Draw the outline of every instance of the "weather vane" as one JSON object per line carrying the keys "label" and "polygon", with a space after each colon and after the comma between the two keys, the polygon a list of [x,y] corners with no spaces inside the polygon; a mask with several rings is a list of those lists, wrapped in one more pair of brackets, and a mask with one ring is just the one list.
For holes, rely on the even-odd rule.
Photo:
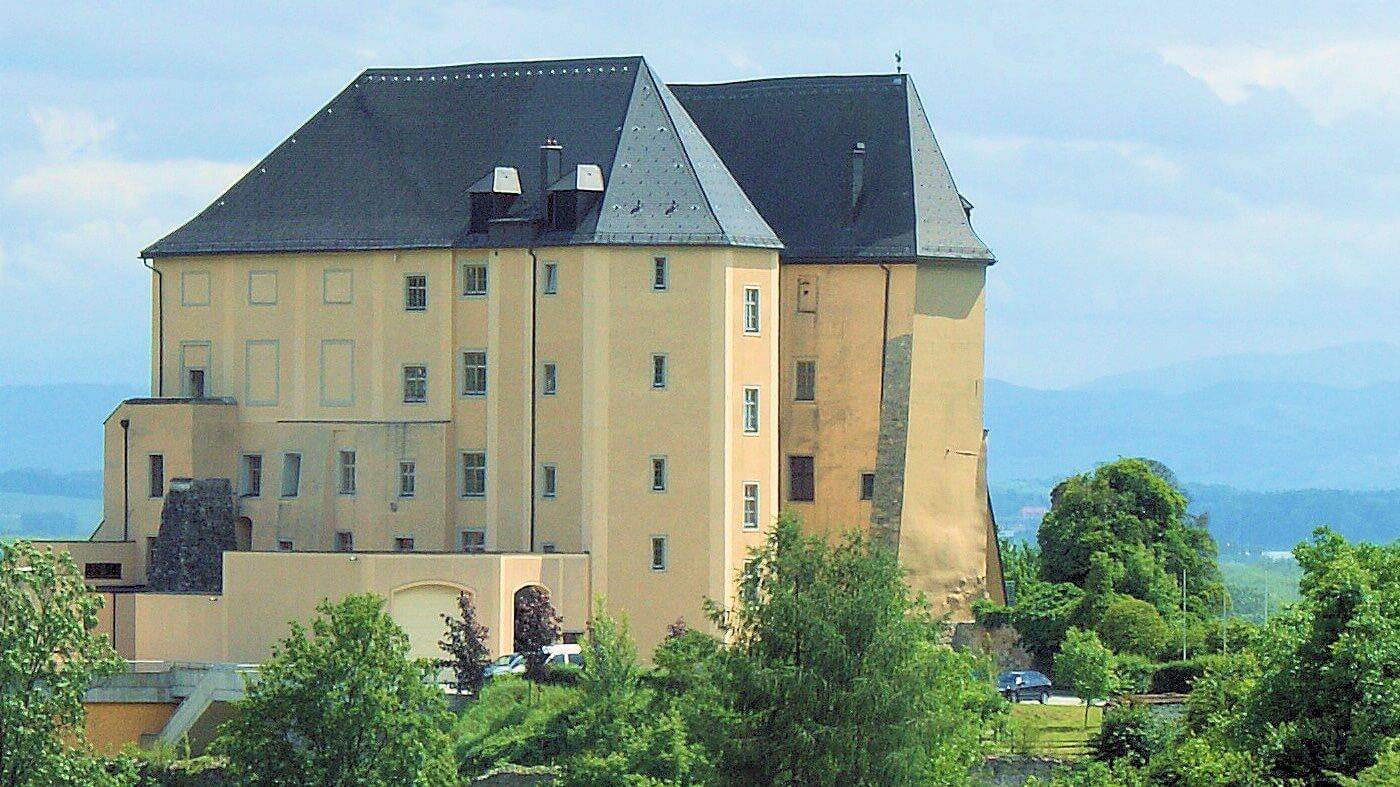
{"label": "weather vane", "polygon": [[902,73],[902,54],[901,50],[897,50],[894,54],[894,58],[896,66],[896,74]]}

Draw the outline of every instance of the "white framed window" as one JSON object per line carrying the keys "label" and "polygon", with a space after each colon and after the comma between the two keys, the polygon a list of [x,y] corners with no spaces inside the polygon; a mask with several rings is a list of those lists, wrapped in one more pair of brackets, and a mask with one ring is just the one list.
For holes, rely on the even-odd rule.
{"label": "white framed window", "polygon": [[415,496],[416,492],[416,462],[409,460],[399,461],[399,487],[398,496],[401,498],[410,498]]}
{"label": "white framed window", "polygon": [[743,482],[742,524],[743,530],[757,530],[759,526],[759,483],[754,481]]}
{"label": "white framed window", "polygon": [[296,498],[299,494],[302,457],[300,453],[290,452],[283,455],[283,461],[281,487],[281,497],[288,498]]}
{"label": "white framed window", "polygon": [[668,486],[668,464],[667,457],[663,456],[652,456],[650,460],[651,462],[651,490],[655,492],[663,492],[667,490]]}
{"label": "white framed window", "polygon": [[755,286],[745,286],[744,293],[743,327],[746,334],[758,334],[760,330],[760,289]]}
{"label": "white framed window", "polygon": [[487,392],[487,354],[485,350],[467,350],[462,353],[463,363],[462,396],[485,396]]}
{"label": "white framed window", "polygon": [[262,465],[262,456],[258,454],[244,454],[242,458],[240,493],[242,497],[259,497],[261,493]]}
{"label": "white framed window", "polygon": [[162,498],[165,492],[164,459],[163,454],[150,454],[148,458],[149,478],[149,498]]}
{"label": "white framed window", "polygon": [[485,297],[488,292],[488,279],[487,264],[483,262],[464,262],[461,267],[462,296],[467,297]]}
{"label": "white framed window", "polygon": [[542,378],[541,383],[542,395],[549,396],[557,395],[558,383],[557,364],[553,362],[545,362],[542,366]]}
{"label": "white framed window", "polygon": [[651,547],[650,552],[650,569],[653,571],[663,571],[667,570],[669,557],[668,550],[668,540],[666,536],[662,535],[655,535],[650,538]]}
{"label": "white framed window", "polygon": [[428,395],[428,370],[426,365],[405,365],[403,369],[403,403],[426,403]]}
{"label": "white framed window", "polygon": [[794,379],[794,401],[809,402],[815,401],[816,378],[816,360],[799,360],[795,362]]}
{"label": "white framed window", "polygon": [[462,497],[484,497],[486,493],[487,454],[483,451],[468,451],[462,453]]}
{"label": "white framed window", "polygon": [[461,531],[460,544],[460,548],[462,552],[473,553],[482,553],[486,551],[486,531],[483,529],[465,529]]}
{"label": "white framed window", "polygon": [[666,389],[668,386],[668,359],[666,354],[660,353],[654,353],[652,356],[652,370],[651,389]]}
{"label": "white framed window", "polygon": [[412,537],[394,537],[394,551],[401,552],[409,552],[414,551],[415,545],[415,539]]}
{"label": "white framed window", "polygon": [[759,430],[759,388],[755,386],[746,386],[743,390],[743,431],[747,434],[757,434]]}
{"label": "white framed window", "polygon": [[338,490],[341,495],[352,495],[356,493],[357,480],[356,473],[356,452],[352,450],[340,450],[339,455],[339,480]]}
{"label": "white framed window", "polygon": [[664,256],[655,256],[653,259],[652,289],[656,291],[664,291],[668,289],[669,281],[668,258]]}
{"label": "white framed window", "polygon": [[543,263],[543,276],[542,291],[544,295],[555,295],[558,291],[558,282],[559,276],[557,263],[549,262]]}
{"label": "white framed window", "polygon": [[354,550],[354,542],[353,533],[349,531],[337,531],[335,535],[335,551],[342,552],[350,552]]}
{"label": "white framed window", "polygon": [[542,464],[541,473],[541,496],[547,498],[553,498],[557,497],[558,491],[558,472],[557,465],[550,463]]}
{"label": "white framed window", "polygon": [[405,311],[426,311],[428,304],[428,282],[426,274],[407,274],[405,278]]}

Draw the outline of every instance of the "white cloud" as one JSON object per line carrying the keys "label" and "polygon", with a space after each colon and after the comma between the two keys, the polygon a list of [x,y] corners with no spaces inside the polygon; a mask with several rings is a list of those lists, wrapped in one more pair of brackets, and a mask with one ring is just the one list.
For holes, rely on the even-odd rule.
{"label": "white cloud", "polygon": [[110,120],[99,120],[84,110],[58,107],[31,107],[28,114],[37,129],[43,149],[51,157],[65,159],[81,153],[95,151],[116,130],[117,124]]}
{"label": "white cloud", "polygon": [[1180,68],[1205,83],[1218,98],[1228,104],[1240,104],[1258,90],[1282,90],[1305,108],[1319,124],[1330,125],[1349,116],[1373,110],[1390,114],[1400,114],[1400,40],[1384,40],[1339,42],[1296,51],[1285,51],[1252,47],[1169,47],[1158,50],[1164,61]]}
{"label": "white cloud", "polygon": [[128,161],[112,157],[103,157],[51,159],[12,180],[7,190],[10,197],[57,212],[133,216],[142,215],[172,201],[197,208],[199,202],[211,202],[247,170],[245,165],[192,159],[179,159],[148,161]]}

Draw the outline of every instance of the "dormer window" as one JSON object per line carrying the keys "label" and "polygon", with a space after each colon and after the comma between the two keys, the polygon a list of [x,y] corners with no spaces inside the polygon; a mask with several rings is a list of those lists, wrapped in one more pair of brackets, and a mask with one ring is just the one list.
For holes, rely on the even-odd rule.
{"label": "dormer window", "polygon": [[469,189],[470,205],[470,218],[469,233],[487,232],[491,221],[505,216],[521,193],[518,171],[512,167],[495,167],[492,172],[482,177]]}
{"label": "dormer window", "polygon": [[604,191],[604,186],[601,168],[594,164],[580,164],[550,185],[547,200],[547,224],[550,230],[569,232],[577,230],[580,219],[593,209]]}

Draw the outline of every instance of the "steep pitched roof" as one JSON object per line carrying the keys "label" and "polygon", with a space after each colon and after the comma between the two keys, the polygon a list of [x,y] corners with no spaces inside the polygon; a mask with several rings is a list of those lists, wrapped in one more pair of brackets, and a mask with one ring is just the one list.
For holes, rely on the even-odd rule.
{"label": "steep pitched roof", "polygon": [[[875,261],[925,258],[994,262],[992,253],[975,234],[910,77],[905,75],[782,78],[720,84],[671,86],[738,182],[784,242],[784,261]],[[857,210],[852,208],[852,153],[855,143],[864,143],[864,190]]]}
{"label": "steep pitched roof", "polygon": [[604,174],[605,193],[572,233],[533,228],[527,242],[539,245],[611,243],[733,245],[778,248],[780,242],[680,105],[641,57],[466,65],[430,68],[367,70],[202,213],[143,252],[146,257],[194,254],[477,246],[488,243],[484,233],[470,233],[469,188],[500,165],[518,169],[523,194],[511,211],[515,217],[534,218],[542,215],[540,144],[548,137],[560,141],[565,172],[579,164],[597,164]]}

